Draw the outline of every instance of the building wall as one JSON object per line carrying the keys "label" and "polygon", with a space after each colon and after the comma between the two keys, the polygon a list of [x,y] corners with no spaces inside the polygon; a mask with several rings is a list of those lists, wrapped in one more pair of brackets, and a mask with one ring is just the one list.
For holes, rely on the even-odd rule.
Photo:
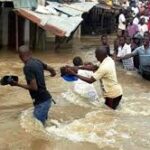
{"label": "building wall", "polygon": [[8,14],[10,10],[9,8],[5,8],[7,9],[3,8],[1,16],[2,22],[2,27],[1,25],[2,33],[2,45],[4,45],[4,46],[8,45]]}
{"label": "building wall", "polygon": [[[12,12],[12,8],[2,8],[0,12],[1,13],[0,16],[0,45],[3,46],[8,46],[14,48],[16,47],[16,21],[15,14],[16,13]],[[25,24],[24,21],[22,18],[19,18],[19,24],[18,22],[19,26],[18,30],[19,36],[19,42],[21,45],[25,43],[29,43],[29,21],[25,20]],[[23,32],[24,29],[24,34]]]}
{"label": "building wall", "polygon": [[29,35],[30,33],[29,34],[30,28],[29,30],[30,27],[29,26],[30,22],[27,20],[25,20],[25,28],[24,41],[25,43],[29,43]]}
{"label": "building wall", "polygon": [[2,23],[2,18],[1,20],[2,13],[2,9],[0,7],[0,49],[2,45],[2,27],[1,29]]}

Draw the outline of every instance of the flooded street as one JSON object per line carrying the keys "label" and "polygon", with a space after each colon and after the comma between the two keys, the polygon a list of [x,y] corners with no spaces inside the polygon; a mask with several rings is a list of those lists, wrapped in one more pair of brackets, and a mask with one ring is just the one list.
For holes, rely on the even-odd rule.
{"label": "flooded street", "polygon": [[[27,90],[16,87],[4,86],[0,86],[0,150],[150,150],[150,94],[149,90],[150,88],[150,82],[142,79],[135,71],[131,72],[123,70],[121,66],[117,63],[117,70],[118,78],[123,87],[124,93],[123,99],[117,111],[111,110],[105,106],[103,98],[100,95],[100,105],[95,106],[86,100],[71,92],[74,84],[65,82],[64,80],[60,78],[59,69],[62,66],[68,64],[72,64],[72,60],[74,56],[81,56],[85,62],[89,61],[96,62],[94,55],[95,48],[99,43],[99,39],[83,39],[74,43],[73,48],[61,49],[58,54],[52,51],[54,50],[44,51],[39,51],[33,52],[34,56],[39,58],[55,68],[58,74],[55,78],[46,77],[46,80],[47,87],[53,96],[57,104],[52,106],[49,112],[49,116],[46,130],[40,126],[40,124],[32,118],[32,101]],[[25,83],[24,76],[22,70],[23,64],[16,53],[2,50],[0,53],[0,77],[7,74],[11,74],[18,75],[20,82]],[[96,82],[96,88],[99,92],[99,84]],[[46,76],[49,74],[45,73]]]}

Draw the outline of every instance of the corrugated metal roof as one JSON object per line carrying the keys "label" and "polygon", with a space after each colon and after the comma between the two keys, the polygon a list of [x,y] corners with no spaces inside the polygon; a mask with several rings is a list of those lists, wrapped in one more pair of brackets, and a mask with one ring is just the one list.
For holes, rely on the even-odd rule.
{"label": "corrugated metal roof", "polygon": [[103,9],[110,10],[112,8],[106,4],[100,4],[102,3],[96,5],[96,7]]}
{"label": "corrugated metal roof", "polygon": [[37,0],[0,0],[0,2],[13,2],[15,8],[30,8],[30,9],[37,6]]}
{"label": "corrugated metal roof", "polygon": [[16,8],[34,8],[32,7],[36,8],[37,6],[37,1],[35,0],[13,0],[14,6]]}
{"label": "corrugated metal roof", "polygon": [[75,30],[82,21],[82,18],[80,17],[65,17],[50,15],[40,14],[30,10],[24,9],[19,9],[15,11],[17,12],[17,13],[23,17],[35,23],[39,26],[48,31],[50,31],[54,34],[60,36],[66,36],[66,37],[70,36],[71,32]]}
{"label": "corrugated metal roof", "polygon": [[49,7],[50,6],[57,10],[70,16],[77,16],[81,15],[85,12],[87,12],[93,8],[96,4],[99,4],[95,2],[90,2],[78,3],[66,4],[62,4],[54,2],[47,2],[49,3]]}
{"label": "corrugated metal roof", "polygon": [[[70,36],[71,32],[72,32],[79,26],[83,19],[82,20],[81,15],[85,12],[87,12],[94,7],[97,3],[89,2],[81,3],[63,4],[56,3],[50,2],[49,5],[51,7],[43,7],[45,6],[36,7],[38,8],[34,11],[32,11],[27,9],[23,9],[21,8],[16,10],[16,12],[20,15],[42,27],[43,29],[51,31],[54,34],[60,36],[66,36],[66,37]],[[58,13],[53,14],[55,8],[59,9],[59,11],[64,12],[60,14],[62,15],[56,14]],[[69,16],[63,14],[69,14]]]}
{"label": "corrugated metal roof", "polygon": [[14,0],[0,0],[0,2],[6,2],[9,1],[7,2],[12,1]]}

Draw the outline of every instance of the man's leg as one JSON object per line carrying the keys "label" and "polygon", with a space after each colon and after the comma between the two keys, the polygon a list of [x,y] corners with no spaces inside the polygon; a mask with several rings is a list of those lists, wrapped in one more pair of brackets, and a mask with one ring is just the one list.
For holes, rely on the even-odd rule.
{"label": "man's leg", "polygon": [[114,99],[113,100],[113,109],[116,109],[118,106],[121,100],[122,96],[122,95]]}
{"label": "man's leg", "polygon": [[34,114],[35,118],[42,122],[44,126],[46,120],[48,119],[48,112],[51,105],[51,100],[48,100],[40,104],[35,106],[34,110]]}
{"label": "man's leg", "polygon": [[105,105],[106,105],[111,108],[112,108],[112,99],[110,98],[105,98]]}
{"label": "man's leg", "polygon": [[122,96],[122,95],[118,97],[111,99],[113,98],[105,98],[105,104],[109,107],[115,110],[119,104],[121,100]]}

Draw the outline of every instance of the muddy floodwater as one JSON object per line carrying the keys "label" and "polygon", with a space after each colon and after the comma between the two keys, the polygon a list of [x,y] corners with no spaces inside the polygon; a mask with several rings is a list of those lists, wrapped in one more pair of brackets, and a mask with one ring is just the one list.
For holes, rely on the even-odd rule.
{"label": "muddy floodwater", "polygon": [[[123,98],[119,107],[116,111],[111,110],[104,106],[104,101],[100,93],[99,83],[94,84],[99,94],[100,102],[96,105],[94,105],[87,100],[82,98],[73,92],[73,83],[68,83],[60,78],[59,68],[64,65],[68,64],[72,64],[72,60],[74,56],[81,56],[84,61],[90,61],[95,62],[94,53],[95,48],[99,43],[99,39],[83,39],[80,41],[75,41],[72,48],[62,48],[57,54],[53,50],[43,51],[39,51],[33,52],[34,57],[37,57],[52,66],[57,70],[57,75],[55,78],[45,77],[46,81],[47,87],[53,96],[57,104],[52,106],[49,112],[49,116],[46,129],[41,126],[40,123],[33,119],[32,114],[32,101],[27,90],[16,87],[4,86],[0,86],[0,150],[150,150],[150,82],[143,79],[134,71],[131,72],[123,70],[121,66],[117,64],[117,68],[118,80],[122,85],[124,93]],[[4,50],[0,50],[0,77],[7,74],[11,74],[18,75],[20,82],[25,83],[24,76],[22,70],[23,65],[16,53]],[[49,75],[46,71],[45,76]]]}

